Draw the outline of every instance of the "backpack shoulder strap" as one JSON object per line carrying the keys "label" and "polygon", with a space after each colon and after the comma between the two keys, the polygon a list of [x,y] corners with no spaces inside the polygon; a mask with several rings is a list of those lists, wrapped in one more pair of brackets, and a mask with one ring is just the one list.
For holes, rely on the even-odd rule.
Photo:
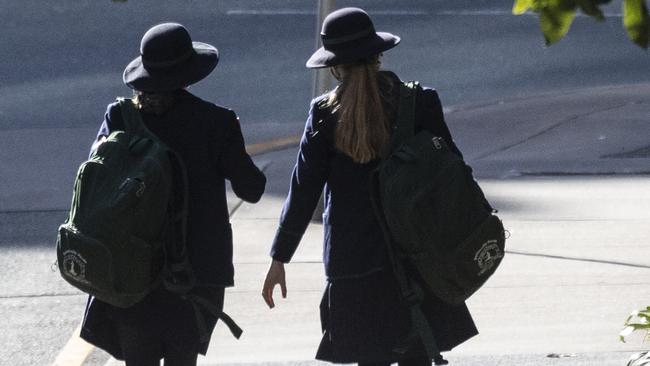
{"label": "backpack shoulder strap", "polygon": [[416,108],[418,95],[422,89],[418,81],[414,81],[400,83],[400,87],[399,100],[396,129],[392,139],[392,149],[395,149],[401,145],[410,137],[414,135],[415,131]]}
{"label": "backpack shoulder strap", "polygon": [[386,247],[390,269],[395,276],[396,281],[402,297],[406,302],[409,308],[412,329],[415,335],[419,337],[425,349],[426,355],[432,359],[441,357],[438,345],[422,309],[421,304],[424,298],[424,291],[420,285],[407,274],[407,270],[396,252],[394,241],[391,234],[384,216],[379,193],[379,175],[376,169],[371,176],[371,204],[376,217],[384,237],[384,243]]}

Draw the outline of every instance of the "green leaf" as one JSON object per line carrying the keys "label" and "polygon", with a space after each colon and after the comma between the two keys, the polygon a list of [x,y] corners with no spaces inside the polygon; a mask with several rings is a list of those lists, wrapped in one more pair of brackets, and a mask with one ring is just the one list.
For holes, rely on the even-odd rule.
{"label": "green leaf", "polygon": [[637,313],[639,313],[639,316],[650,317],[650,310],[641,310]]}
{"label": "green leaf", "polygon": [[512,13],[515,15],[521,15],[533,7],[534,3],[534,0],[515,0],[515,1],[513,5]]}
{"label": "green leaf", "polygon": [[575,7],[573,8],[566,6],[566,2],[557,0],[558,1],[549,1],[549,3],[555,3],[555,5],[548,5],[540,11],[540,24],[547,46],[552,44],[558,41],[566,35],[576,15]]}
{"label": "green leaf", "polygon": [[596,2],[592,0],[576,0],[576,2],[582,11],[584,13],[588,15],[593,17],[599,21],[603,21],[605,18],[603,13],[598,7]]}
{"label": "green leaf", "polygon": [[635,329],[633,327],[629,326],[626,326],[619,334],[619,338],[621,342],[625,343],[625,338],[633,333]]}
{"label": "green leaf", "polygon": [[641,47],[647,48],[650,38],[650,20],[648,16],[648,11],[644,0],[623,0],[623,22],[629,37],[632,41]]}

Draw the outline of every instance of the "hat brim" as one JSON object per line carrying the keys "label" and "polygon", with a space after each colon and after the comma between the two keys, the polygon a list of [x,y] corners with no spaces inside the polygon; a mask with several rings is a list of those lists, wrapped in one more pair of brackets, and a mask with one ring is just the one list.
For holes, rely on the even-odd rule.
{"label": "hat brim", "polygon": [[365,58],[388,50],[398,45],[401,40],[398,36],[385,32],[376,32],[375,36],[369,41],[359,45],[334,51],[328,50],[323,47],[319,48],[306,62],[306,68],[324,68],[343,64],[352,63]]}
{"label": "hat brim", "polygon": [[172,91],[195,83],[201,80],[210,74],[218,64],[219,58],[219,52],[214,46],[200,42],[192,42],[194,51],[191,57],[186,61],[172,68],[168,68],[160,70],[151,69],[147,69],[143,64],[141,55],[128,64],[123,73],[123,82],[132,89],[148,92],[165,91]]}

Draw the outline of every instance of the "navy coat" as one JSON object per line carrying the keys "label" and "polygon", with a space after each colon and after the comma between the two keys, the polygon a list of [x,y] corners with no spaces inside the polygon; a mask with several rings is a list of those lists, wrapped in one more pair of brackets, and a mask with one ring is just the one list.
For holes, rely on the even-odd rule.
{"label": "navy coat", "polygon": [[[324,95],[312,101],[290,185],[289,193],[284,205],[275,239],[272,246],[271,255],[276,260],[286,263],[290,261],[305,231],[324,188],[325,206],[323,217],[324,233],[323,260],[327,277],[331,279],[358,277],[385,268],[387,261],[381,229],[373,213],[369,188],[370,173],[377,167],[378,160],[365,164],[355,163],[351,158],[335,149],[333,141],[337,120],[336,115],[323,103]],[[440,100],[436,91],[425,87],[416,110],[416,128],[426,129],[443,138],[452,149],[462,156],[452,139],[444,118]],[[399,79],[391,73],[392,77],[398,86]]]}
{"label": "navy coat", "polygon": [[[311,219],[313,212],[324,188],[325,205],[323,217],[324,237],[323,258],[328,284],[321,306],[321,321],[325,332],[317,358],[334,362],[360,362],[364,360],[376,361],[381,351],[366,351],[376,344],[390,343],[390,338],[398,336],[404,324],[410,322],[409,318],[398,317],[405,312],[404,302],[399,299],[398,290],[381,276],[391,271],[381,228],[372,209],[369,177],[380,161],[359,164],[334,148],[334,135],[338,118],[320,96],[312,101],[297,159],[292,175],[289,192],[282,211],[279,225],[270,253],[273,259],[286,263],[291,260]],[[465,304],[449,305],[431,294],[425,294],[421,307],[427,319],[441,351],[449,350],[479,333]],[[451,149],[462,157],[452,138],[444,119],[441,103],[436,91],[426,87],[419,96],[416,108],[416,132],[423,129],[443,138]],[[392,86],[382,85],[395,106],[399,93],[399,78],[391,73],[386,73],[393,81]],[[395,130],[396,109],[387,104],[387,113]],[[376,317],[387,308],[392,308],[390,319]],[[347,354],[346,344],[355,344],[357,349]],[[374,324],[382,324],[381,332],[373,330]],[[338,333],[332,337],[331,327],[335,327]],[[346,326],[350,321],[349,316],[354,318],[354,325]],[[369,301],[373,303],[360,306],[360,301]],[[363,347],[357,344],[360,339]]]}
{"label": "navy coat", "polygon": [[[238,118],[233,111],[202,100],[186,91],[181,91],[178,103],[162,116],[142,113],[143,120],[148,129],[160,138],[164,143],[181,156],[186,167],[189,186],[189,211],[187,221],[187,245],[190,258],[198,283],[225,287],[232,286],[234,273],[232,258],[232,235],[226,198],[226,180],[230,181],[234,193],[240,198],[249,202],[257,202],[264,192],[266,180],[265,176],[255,165],[246,151]],[[112,131],[125,129],[118,103],[113,103],[108,106],[105,118],[100,128],[99,135],[107,135]]]}

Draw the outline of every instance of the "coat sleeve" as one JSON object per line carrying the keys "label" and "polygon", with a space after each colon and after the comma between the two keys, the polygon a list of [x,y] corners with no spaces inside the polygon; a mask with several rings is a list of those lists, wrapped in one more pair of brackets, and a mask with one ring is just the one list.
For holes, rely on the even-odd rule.
{"label": "coat sleeve", "polygon": [[435,135],[443,138],[452,151],[462,158],[463,156],[461,152],[456,145],[452,137],[448,127],[445,121],[444,115],[440,99],[437,92],[437,91],[427,88],[422,91],[422,103],[420,103],[421,112],[420,117],[421,126]]}
{"label": "coat sleeve", "polygon": [[316,109],[315,102],[312,102],[309,114],[301,141],[296,163],[293,170],[290,185],[289,192],[282,210],[279,226],[273,243],[270,255],[274,259],[287,264],[294,254],[309,223],[319,200],[329,172],[329,144],[324,132],[315,128],[314,114]]}
{"label": "coat sleeve", "polygon": [[104,119],[101,124],[97,133],[95,140],[94,140],[89,153],[89,158],[99,145],[99,141],[102,136],[107,137],[112,131],[123,129],[123,125],[118,104],[114,103],[108,105],[107,109],[104,115]]}
{"label": "coat sleeve", "polygon": [[225,176],[231,183],[232,188],[235,194],[240,198],[249,202],[258,202],[264,192],[266,183],[266,177],[258,168],[254,163],[246,151],[242,133],[238,118],[234,112],[230,110],[230,115],[226,118],[225,135],[223,150],[220,155],[219,163],[223,170]]}

